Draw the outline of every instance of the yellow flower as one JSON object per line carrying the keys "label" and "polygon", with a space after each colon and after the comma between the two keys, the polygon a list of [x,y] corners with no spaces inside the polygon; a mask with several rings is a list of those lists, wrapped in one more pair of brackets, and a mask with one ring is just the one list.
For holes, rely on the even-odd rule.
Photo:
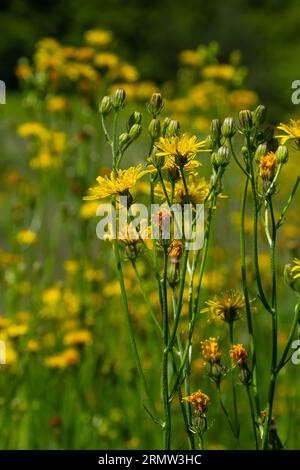
{"label": "yellow flower", "polygon": [[212,299],[205,303],[209,306],[201,311],[204,312],[208,312],[210,316],[210,322],[226,322],[230,323],[234,321],[238,320],[242,318],[241,312],[243,311],[245,307],[244,298],[242,294],[234,290],[229,290],[217,295]]}
{"label": "yellow flower", "polygon": [[112,53],[100,53],[96,55],[94,59],[94,64],[98,67],[106,67],[110,68],[118,66],[119,60],[118,56]]}
{"label": "yellow flower", "polygon": [[50,98],[47,103],[47,111],[51,112],[52,113],[58,112],[65,111],[69,108],[70,105],[68,100],[65,97],[61,96],[55,96],[51,98]]}
{"label": "yellow flower", "polygon": [[110,43],[112,39],[112,33],[109,31],[104,30],[100,29],[93,29],[85,32],[84,37],[86,42],[91,45],[98,46],[104,46]]}
{"label": "yellow flower", "polygon": [[21,230],[16,236],[16,240],[18,244],[23,245],[31,245],[37,242],[37,234],[34,232],[30,230]]}
{"label": "yellow flower", "polygon": [[29,122],[22,124],[18,127],[17,132],[19,136],[23,138],[30,137],[37,137],[41,139],[44,139],[47,135],[47,130],[41,123],[37,122]]}
{"label": "yellow flower", "polygon": [[79,214],[82,219],[89,219],[96,216],[96,211],[99,205],[100,204],[96,201],[89,201],[84,203],[83,203],[80,208]]}
{"label": "yellow flower", "polygon": [[221,357],[221,352],[219,347],[218,340],[214,337],[210,337],[210,338],[205,340],[201,342],[202,352],[203,357],[205,361],[210,363],[212,364],[220,361]]}
{"label": "yellow flower", "polygon": [[300,259],[296,258],[293,261],[293,265],[291,269],[292,277],[294,281],[300,277]]}
{"label": "yellow flower", "polygon": [[28,342],[27,346],[29,351],[33,353],[37,352],[41,349],[40,348],[39,342],[33,339],[30,339]]}
{"label": "yellow flower", "polygon": [[241,344],[233,344],[230,349],[229,354],[235,365],[241,368],[242,367],[246,365],[248,354],[243,345]]}
{"label": "yellow flower", "polygon": [[91,334],[89,330],[79,330],[75,331],[72,331],[66,334],[64,338],[64,344],[68,346],[72,346],[86,344],[90,342],[92,338]]}
{"label": "yellow flower", "polygon": [[199,391],[193,393],[189,396],[184,397],[183,400],[190,402],[193,405],[195,413],[200,417],[206,417],[206,415],[208,408],[208,404],[210,400],[210,398],[204,393],[200,390],[197,390]]}
{"label": "yellow flower", "polygon": [[[190,203],[194,205],[203,203],[210,190],[210,184],[203,178],[198,178],[194,175],[189,175],[187,179],[187,183],[189,198]],[[173,197],[173,203],[177,203],[182,205],[187,203],[187,198],[184,185],[182,180],[178,180],[175,184],[175,187]],[[155,189],[155,194],[165,201],[165,195],[161,185],[159,183]],[[165,186],[170,199],[172,195],[172,186],[170,182],[166,181]]]}
{"label": "yellow flower", "polygon": [[276,156],[274,152],[269,152],[268,154],[260,158],[259,163],[260,176],[264,179],[270,181],[272,181],[275,175],[276,168],[277,162]]}
{"label": "yellow flower", "polygon": [[228,81],[233,80],[234,77],[236,72],[233,66],[229,64],[218,64],[216,65],[210,65],[205,67],[202,72],[204,77],[207,79],[220,79]]}
{"label": "yellow flower", "polygon": [[197,66],[200,62],[200,56],[198,52],[193,50],[185,50],[180,53],[179,58],[182,64],[189,66]]}
{"label": "yellow flower", "polygon": [[58,303],[61,299],[61,290],[58,286],[54,286],[50,288],[45,290],[42,295],[42,300],[44,304],[50,305],[54,305]]}
{"label": "yellow flower", "polygon": [[280,140],[280,142],[283,146],[288,140],[292,140],[295,139],[296,141],[300,141],[300,119],[290,119],[289,124],[285,124],[281,123],[280,124],[277,128],[283,131],[287,134],[277,136]]}
{"label": "yellow flower", "polygon": [[59,354],[49,356],[45,358],[45,363],[48,368],[61,369],[63,369],[69,366],[75,365],[79,363],[80,356],[77,350],[72,348],[68,348],[70,349],[67,349],[63,352]]}
{"label": "yellow flower", "polygon": [[28,326],[26,325],[20,325],[12,324],[14,325],[10,325],[7,329],[7,333],[8,337],[15,338],[25,335],[28,331]]}
{"label": "yellow flower", "polygon": [[64,261],[64,269],[66,273],[72,276],[77,274],[77,273],[79,269],[79,265],[78,261],[70,259],[71,260],[68,260]]}
{"label": "yellow flower", "polygon": [[161,137],[156,146],[158,151],[156,154],[157,157],[164,157],[164,166],[173,168],[175,166],[181,168],[188,166],[190,162],[194,160],[195,156],[201,151],[205,151],[207,150],[202,148],[205,146],[205,141],[199,141],[195,135],[191,136],[184,134],[181,136],[173,136],[169,138]]}
{"label": "yellow flower", "polygon": [[130,167],[129,169],[123,170],[119,169],[116,176],[112,171],[110,176],[102,177],[100,176],[97,178],[98,186],[89,189],[89,195],[82,198],[85,200],[95,200],[108,197],[114,195],[126,195],[130,189],[134,186],[139,179],[149,172],[146,170],[142,170],[142,163],[136,167]]}

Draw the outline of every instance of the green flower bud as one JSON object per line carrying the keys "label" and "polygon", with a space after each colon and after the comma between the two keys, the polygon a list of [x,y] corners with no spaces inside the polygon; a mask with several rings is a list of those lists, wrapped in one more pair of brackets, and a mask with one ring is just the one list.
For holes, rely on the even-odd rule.
{"label": "green flower bud", "polygon": [[236,132],[236,128],[234,120],[232,117],[226,117],[223,122],[221,130],[222,134],[225,138],[232,138]]}
{"label": "green flower bud", "polygon": [[223,146],[219,148],[217,152],[213,152],[211,156],[211,160],[212,164],[215,168],[223,167],[224,168],[229,164],[230,160],[230,153],[228,148],[224,146]]}
{"label": "green flower bud", "polygon": [[129,131],[131,127],[135,124],[140,124],[142,120],[142,114],[139,112],[136,111],[132,113],[128,121],[127,126],[127,130]]}
{"label": "green flower bud", "polygon": [[278,164],[283,164],[287,163],[288,159],[288,148],[284,145],[280,145],[276,151],[276,157]]}
{"label": "green flower bud", "polygon": [[214,119],[211,121],[210,130],[210,135],[213,142],[214,143],[220,143],[221,131],[221,123],[219,119]]}
{"label": "green flower bud", "polygon": [[122,133],[119,137],[119,144],[120,148],[124,148],[124,146],[125,146],[129,143],[131,139],[130,140],[130,135],[127,133]]}
{"label": "green flower bud", "polygon": [[112,104],[116,111],[118,111],[124,107],[126,96],[125,90],[121,88],[118,88],[115,92],[115,93],[112,99]]}
{"label": "green flower bud", "polygon": [[248,132],[252,129],[253,125],[252,114],[250,110],[243,110],[239,112],[239,119],[240,129],[243,131]]}
{"label": "green flower bud", "polygon": [[294,282],[292,271],[292,265],[290,264],[286,264],[284,267],[283,275],[284,281],[287,285],[292,285]]}
{"label": "green flower bud", "polygon": [[260,160],[260,159],[268,153],[267,149],[267,145],[268,144],[264,143],[258,146],[255,153],[255,160],[258,164]]}
{"label": "green flower bud", "polygon": [[255,110],[253,113],[253,123],[255,126],[259,126],[263,124],[265,121],[267,109],[265,106],[261,105],[259,105]]}
{"label": "green flower bud", "polygon": [[250,385],[252,380],[252,376],[251,372],[248,367],[247,364],[240,369],[239,376],[239,378],[242,384],[248,386],[246,385]]}
{"label": "green flower bud", "polygon": [[168,117],[166,117],[163,121],[161,128],[161,133],[163,137],[165,137],[167,129],[171,121],[172,120]]}
{"label": "green flower bud", "polygon": [[108,115],[112,108],[112,101],[110,97],[108,96],[104,96],[101,101],[99,107],[99,112],[105,117]]}
{"label": "green flower bud", "polygon": [[154,140],[160,137],[161,127],[161,125],[159,119],[152,119],[149,125],[148,130],[150,137]]}
{"label": "green flower bud", "polygon": [[129,135],[132,140],[138,138],[141,133],[142,129],[142,126],[138,124],[134,124],[131,128],[129,132]]}
{"label": "green flower bud", "polygon": [[248,157],[248,149],[247,147],[243,145],[241,149],[241,151],[243,155],[243,156],[246,160]]}
{"label": "green flower bud", "polygon": [[154,118],[156,118],[158,114],[159,115],[162,110],[164,105],[162,95],[159,93],[153,93],[147,105],[149,113],[153,115]]}
{"label": "green flower bud", "polygon": [[166,130],[166,135],[167,137],[171,137],[175,135],[179,132],[180,128],[180,124],[178,121],[174,120],[171,119],[169,124]]}

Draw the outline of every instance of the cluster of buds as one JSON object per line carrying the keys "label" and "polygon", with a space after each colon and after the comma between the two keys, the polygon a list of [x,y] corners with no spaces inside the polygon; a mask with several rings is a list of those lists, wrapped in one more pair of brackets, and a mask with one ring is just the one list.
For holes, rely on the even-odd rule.
{"label": "cluster of buds", "polygon": [[252,380],[252,375],[247,363],[248,354],[243,345],[241,344],[233,344],[230,349],[229,354],[232,360],[234,366],[239,368],[240,369],[239,378],[242,384],[246,385],[246,386],[250,385],[250,384]]}

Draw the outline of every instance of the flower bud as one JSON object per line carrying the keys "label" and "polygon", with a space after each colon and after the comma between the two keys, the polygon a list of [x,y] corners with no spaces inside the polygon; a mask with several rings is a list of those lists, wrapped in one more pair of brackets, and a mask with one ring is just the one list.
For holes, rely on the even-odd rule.
{"label": "flower bud", "polygon": [[142,126],[138,124],[134,124],[131,128],[129,132],[129,135],[132,140],[138,138],[142,130]]}
{"label": "flower bud", "polygon": [[159,119],[152,119],[149,125],[148,130],[150,137],[154,140],[158,138],[159,138],[161,130],[161,125]]}
{"label": "flower bud", "polygon": [[130,135],[127,133],[122,133],[121,135],[120,133],[119,140],[119,144],[120,148],[124,148],[124,146],[125,146],[129,143],[131,139],[130,140]]}
{"label": "flower bud", "polygon": [[259,105],[255,110],[253,113],[253,123],[255,126],[259,126],[263,124],[265,121],[267,109],[265,106],[261,105]]}
{"label": "flower bud", "polygon": [[217,152],[213,152],[211,156],[211,160],[212,164],[215,168],[223,167],[224,168],[229,164],[230,160],[230,155],[229,150],[226,146],[221,146]]}
{"label": "flower bud", "polygon": [[291,286],[294,282],[292,270],[292,265],[290,264],[286,264],[284,267],[283,275],[284,281],[286,284]]}
{"label": "flower bud", "polygon": [[276,156],[278,164],[283,164],[287,163],[288,159],[288,148],[284,145],[280,145],[276,151]]}
{"label": "flower bud", "polygon": [[142,114],[139,112],[136,111],[132,113],[128,121],[127,126],[127,130],[129,131],[131,127],[135,124],[140,124],[142,120]]}
{"label": "flower bud", "polygon": [[166,130],[166,135],[167,137],[171,137],[175,135],[179,132],[180,128],[180,124],[178,121],[171,119],[169,124]]}
{"label": "flower bud", "polygon": [[118,88],[115,92],[115,93],[112,99],[112,104],[116,111],[118,111],[124,107],[126,96],[125,90],[121,88]]}
{"label": "flower bud", "polygon": [[163,137],[165,137],[167,129],[171,121],[172,120],[168,117],[167,117],[163,120],[161,128],[161,133]]}
{"label": "flower bud", "polygon": [[221,123],[219,119],[214,119],[211,121],[210,130],[210,135],[213,142],[214,143],[218,143],[220,142],[221,132]]}
{"label": "flower bud", "polygon": [[225,138],[232,138],[236,132],[236,128],[234,120],[232,117],[226,117],[223,122],[221,130],[222,134]]}
{"label": "flower bud", "polygon": [[241,151],[244,158],[247,159],[248,157],[248,150],[247,146],[243,145],[241,148]]}
{"label": "flower bud", "polygon": [[266,142],[258,146],[255,153],[255,160],[258,164],[259,163],[260,159],[268,153],[267,146]]}
{"label": "flower bud", "polygon": [[153,115],[154,118],[156,118],[158,114],[162,111],[164,105],[162,95],[159,93],[153,93],[147,106],[148,108],[149,113]]}
{"label": "flower bud", "polygon": [[99,112],[105,117],[108,115],[112,108],[112,101],[110,97],[108,96],[104,96],[101,101],[99,107]]}
{"label": "flower bud", "polygon": [[250,110],[243,110],[239,112],[239,122],[241,130],[244,131],[248,132],[252,129],[253,125],[253,123],[252,114]]}
{"label": "flower bud", "polygon": [[239,375],[239,379],[243,385],[250,385],[252,380],[252,375],[247,365],[244,365],[240,370]]}

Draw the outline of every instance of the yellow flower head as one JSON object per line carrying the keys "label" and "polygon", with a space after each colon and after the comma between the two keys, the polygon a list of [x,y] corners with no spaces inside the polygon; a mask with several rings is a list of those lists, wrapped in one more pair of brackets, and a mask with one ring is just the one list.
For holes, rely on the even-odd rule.
{"label": "yellow flower head", "polygon": [[37,242],[37,234],[34,232],[30,230],[21,230],[16,236],[16,240],[18,244],[23,245],[31,245]]}
{"label": "yellow flower head", "polygon": [[11,324],[7,329],[7,333],[8,337],[13,338],[17,338],[24,335],[28,332],[28,327],[27,325],[23,325]]}
{"label": "yellow flower head", "polygon": [[146,170],[142,170],[142,163],[136,167],[130,167],[129,169],[123,170],[119,169],[116,176],[112,171],[110,176],[102,177],[100,176],[97,178],[98,186],[89,189],[89,195],[82,198],[85,200],[95,200],[108,197],[114,195],[126,195],[130,189],[134,186],[139,179],[149,172]]}
{"label": "yellow flower head", "polygon": [[47,103],[47,111],[51,112],[52,113],[65,111],[70,107],[70,103],[69,102],[65,97],[61,96],[55,96],[51,98],[50,98]]}
{"label": "yellow flower head", "polygon": [[69,366],[77,365],[80,359],[80,358],[79,354],[77,350],[72,348],[69,348],[62,352],[62,353],[49,356],[45,358],[45,364],[48,368],[57,369],[63,369]]}
{"label": "yellow flower head", "polygon": [[[204,179],[206,178],[197,178],[195,175],[191,174],[187,178],[187,182],[189,201],[192,205],[203,204],[204,201],[210,190],[210,186],[209,182]],[[183,181],[181,180],[176,181],[174,191],[173,191],[171,183],[165,180],[165,187],[170,200],[173,194],[173,203],[182,205],[187,203],[187,198],[185,189]],[[165,195],[162,187],[159,183],[155,189],[155,194],[163,200],[165,200]]]}
{"label": "yellow flower head", "polygon": [[98,46],[104,46],[111,42],[112,38],[112,33],[109,31],[104,30],[100,29],[92,29],[94,30],[89,30],[85,32],[84,37],[86,42],[91,45]]}
{"label": "yellow flower head", "polygon": [[275,175],[276,168],[277,162],[276,156],[274,152],[269,152],[268,154],[260,158],[259,162],[259,166],[260,174],[261,178],[265,180],[272,181]]}
{"label": "yellow flower head", "polygon": [[189,165],[194,159],[197,154],[201,151],[205,151],[207,150],[202,148],[205,146],[205,141],[199,141],[195,135],[191,136],[184,134],[180,136],[174,136],[166,138],[162,137],[160,139],[156,145],[157,150],[156,157],[164,157],[164,166],[168,168],[177,167],[182,168]]}
{"label": "yellow flower head", "polygon": [[241,368],[242,367],[246,365],[248,354],[243,345],[241,344],[233,344],[229,352],[229,354],[234,364],[235,365]]}
{"label": "yellow flower head", "polygon": [[202,352],[203,357],[205,361],[210,363],[212,364],[220,361],[221,357],[221,352],[219,347],[218,340],[214,337],[210,337],[210,338],[205,340],[201,342]]}
{"label": "yellow flower head", "polygon": [[66,334],[63,341],[65,345],[69,346],[82,345],[91,342],[92,337],[90,331],[88,330],[78,330],[76,331],[72,331]]}
{"label": "yellow flower head", "polygon": [[296,258],[293,261],[293,265],[291,269],[292,279],[295,280],[299,278],[300,276],[300,259]]}
{"label": "yellow flower head", "polygon": [[245,306],[244,299],[242,294],[234,290],[229,290],[217,295],[212,299],[205,303],[209,306],[201,311],[208,312],[210,316],[210,322],[225,322],[230,323],[234,321],[238,320],[242,318],[241,312],[243,311]]}
{"label": "yellow flower head", "polygon": [[281,123],[280,124],[277,128],[283,131],[287,134],[279,135],[276,137],[280,139],[280,143],[283,145],[289,140],[293,140],[300,141],[300,119],[290,119],[289,124],[285,124]]}
{"label": "yellow flower head", "polygon": [[206,415],[208,408],[208,404],[210,400],[210,398],[204,393],[200,390],[197,390],[199,391],[193,393],[189,396],[184,397],[183,400],[190,402],[193,405],[195,413],[200,417],[206,417]]}

